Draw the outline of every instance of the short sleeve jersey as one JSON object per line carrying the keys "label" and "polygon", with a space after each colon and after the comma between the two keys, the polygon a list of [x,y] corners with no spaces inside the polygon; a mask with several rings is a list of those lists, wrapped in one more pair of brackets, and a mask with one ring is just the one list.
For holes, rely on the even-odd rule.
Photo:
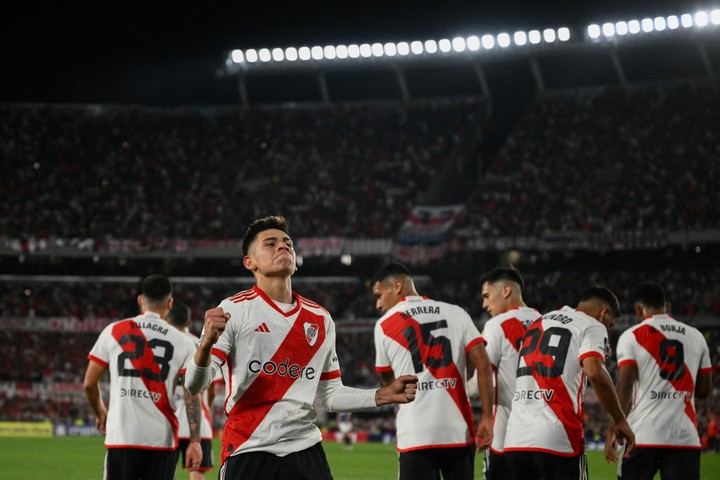
{"label": "short sleeve jersey", "polygon": [[374,333],[376,352],[376,372],[392,371],[395,376],[418,375],[416,400],[408,404],[399,405],[396,421],[398,452],[429,448],[465,446],[474,442],[475,427],[472,409],[467,394],[467,352],[483,340],[477,328],[466,311],[458,306],[418,296],[410,296],[403,299],[377,321]]}
{"label": "short sleeve jersey", "polygon": [[293,293],[293,303],[287,311],[273,301],[259,287],[255,286],[222,301],[219,306],[231,316],[212,351],[215,370],[222,368],[226,387],[225,411],[228,417],[224,429],[222,455],[223,462],[230,455],[254,451],[261,451],[283,456],[308,448],[322,440],[322,434],[317,426],[313,405],[320,381],[340,378],[340,369],[335,349],[335,326],[329,312],[318,304]]}
{"label": "short sleeve jersey", "polygon": [[[186,410],[184,393],[185,389],[183,385],[177,385],[175,394],[176,412],[179,423],[179,439],[190,439],[190,433]],[[200,395],[201,412],[200,431],[200,435],[202,439],[213,439],[212,419],[210,407],[208,404],[208,393],[206,389]],[[184,332],[193,342],[196,346],[198,343],[198,337],[190,332]],[[222,373],[218,370],[214,379],[212,388],[215,383],[222,381]]]}
{"label": "short sleeve jersey", "polygon": [[694,391],[698,373],[712,371],[707,342],[701,333],[693,327],[680,322],[665,314],[652,316],[625,331],[620,337],[616,349],[619,369],[626,365],[636,365],[638,370],[638,381],[635,387],[633,404],[627,419],[635,434],[638,447],[661,447],[700,448],[694,401]]}
{"label": "short sleeve jersey", "polygon": [[498,315],[488,320],[485,324],[482,335],[486,343],[486,350],[490,361],[493,366],[495,375],[495,410],[493,416],[493,441],[490,449],[496,453],[503,453],[506,427],[512,405],[512,400],[515,389],[515,383],[519,349],[521,341],[528,327],[536,320],[540,318],[540,314],[536,309],[528,307],[518,307]]}
{"label": "short sleeve jersey", "polygon": [[547,313],[531,325],[523,338],[518,356],[516,385],[513,397],[512,407],[508,422],[504,447],[504,451],[539,451],[564,456],[575,456],[584,452],[584,434],[582,420],[585,378],[582,367],[583,359],[594,355],[605,361],[605,355],[608,347],[607,330],[600,322],[584,313],[567,307]]}
{"label": "short sleeve jersey", "polygon": [[176,449],[178,440],[178,422],[175,412],[174,391],[179,374],[184,372],[196,349],[191,339],[154,313],[147,312],[136,317],[115,322],[104,328],[88,355],[89,360],[96,362],[108,369],[110,374],[110,388],[105,442],[106,448],[142,448],[162,450]]}

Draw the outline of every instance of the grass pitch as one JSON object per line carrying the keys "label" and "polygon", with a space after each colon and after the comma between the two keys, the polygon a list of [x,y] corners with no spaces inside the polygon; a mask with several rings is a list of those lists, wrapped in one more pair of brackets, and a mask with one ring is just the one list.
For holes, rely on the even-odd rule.
{"label": "grass pitch", "polygon": [[[103,462],[105,451],[101,437],[90,437],[22,438],[0,437],[0,477],[7,480],[37,480],[51,478],[69,478],[79,480],[97,480],[102,478]],[[339,444],[325,441],[324,445],[335,480],[393,480],[397,478],[397,455],[394,445],[374,443],[359,443],[350,451],[346,450]],[[616,465],[608,465],[604,460],[601,452],[588,452],[589,474],[591,480],[616,480]],[[720,476],[720,454],[704,453],[701,460],[701,480],[717,480]],[[206,475],[207,480],[216,479],[219,462],[220,442],[217,438],[214,443],[215,469]],[[482,454],[476,460],[476,479],[481,479]],[[187,472],[179,468],[176,480],[188,480]]]}

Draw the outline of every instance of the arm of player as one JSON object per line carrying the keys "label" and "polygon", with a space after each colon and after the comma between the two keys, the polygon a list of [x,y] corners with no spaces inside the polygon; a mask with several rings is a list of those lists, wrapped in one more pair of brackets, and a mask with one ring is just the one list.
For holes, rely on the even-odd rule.
{"label": "arm of player", "polygon": [[102,434],[106,434],[107,408],[102,398],[100,390],[100,381],[102,377],[107,369],[103,366],[96,362],[90,361],[88,365],[84,379],[83,386],[85,395],[96,416],[95,425]]}
{"label": "arm of player", "polygon": [[195,469],[199,468],[202,461],[203,453],[200,443],[201,437],[200,429],[201,413],[200,395],[192,395],[184,388],[184,398],[189,428],[189,443],[186,450],[186,468],[191,469]]}
{"label": "arm of player", "polygon": [[378,374],[380,381],[380,382],[383,387],[386,387],[390,385],[395,381],[395,377],[394,373],[392,370],[385,372],[379,372]]}
{"label": "arm of player", "polygon": [[625,414],[621,406],[612,383],[612,379],[606,369],[603,359],[599,356],[591,355],[582,360],[583,372],[588,379],[602,406],[607,410],[611,417],[614,424],[613,430],[615,441],[619,444],[625,444],[625,458],[629,457],[635,447],[635,436],[627,421]]}
{"label": "arm of player", "polygon": [[493,438],[493,428],[492,421],[494,402],[493,369],[483,343],[481,342],[474,346],[469,350],[468,355],[475,367],[476,373],[475,377],[482,407],[482,412],[480,421],[477,427],[475,442],[478,449],[483,450],[491,445]]}
{"label": "arm of player", "polygon": [[[618,368],[617,373],[618,377],[615,385],[615,389],[619,404],[624,414],[627,415],[631,409],[634,386],[638,379],[638,370],[636,364],[628,363]],[[608,463],[615,463],[618,459],[617,444],[615,440],[615,421],[611,418],[606,436],[605,449],[605,458]]]}
{"label": "arm of player", "polygon": [[319,383],[317,394],[318,400],[327,409],[332,412],[349,412],[373,408],[390,404],[403,404],[411,402],[415,399],[418,380],[416,376],[406,375],[397,378],[388,386],[377,389],[362,389],[344,386],[340,379],[324,380]]}
{"label": "arm of player", "polygon": [[190,393],[194,395],[208,388],[215,376],[215,369],[212,365],[212,348],[219,338],[225,329],[226,324],[230,317],[230,313],[225,313],[221,307],[206,310],[204,328],[198,347],[194,356],[194,361],[190,363],[187,369],[185,380],[185,386]]}

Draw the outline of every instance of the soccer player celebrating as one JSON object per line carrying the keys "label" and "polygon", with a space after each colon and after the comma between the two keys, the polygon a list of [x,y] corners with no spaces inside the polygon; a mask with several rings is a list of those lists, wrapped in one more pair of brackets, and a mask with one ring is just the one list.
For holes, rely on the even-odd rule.
{"label": "soccer player celebrating", "polygon": [[[173,392],[188,364],[192,364],[195,346],[191,339],[166,322],[165,317],[173,304],[172,285],[167,277],[157,274],[146,277],[142,282],[138,303],[141,309],[141,315],[112,323],[102,331],[88,356],[89,361],[84,380],[85,395],[96,415],[96,424],[100,432],[105,434],[106,457],[104,465],[104,480],[139,480],[144,479],[173,480],[177,464],[178,428]],[[185,400],[188,422],[190,426],[190,441],[186,450],[187,466],[198,469],[202,460],[202,452],[199,442],[200,404],[197,396],[190,396],[186,391]],[[100,390],[100,380],[108,369],[110,373],[109,408],[105,405]]]}
{"label": "soccer player celebrating", "polygon": [[316,398],[329,411],[354,411],[395,403],[409,403],[415,399],[416,376],[401,376],[390,385],[376,390],[343,386],[335,346],[335,325],[328,311],[318,304],[291,291],[291,278],[296,270],[296,258],[287,220],[281,216],[267,216],[250,223],[243,239],[243,264],[255,277],[256,285],[222,301],[218,307],[206,311],[204,327],[195,357],[188,369],[185,386],[194,394],[209,387],[215,371],[222,368],[228,392],[225,404],[227,419],[224,430],[220,476],[225,479],[267,480],[288,478],[314,480],[331,480],[332,476],[321,442],[322,436],[315,422],[316,416],[313,405]]}
{"label": "soccer player celebrating", "polygon": [[582,419],[585,379],[589,381],[601,404],[610,414],[614,422],[613,432],[618,440],[625,442],[628,455],[634,448],[634,435],[620,406],[610,376],[605,367],[605,358],[608,348],[607,330],[619,315],[619,303],[614,294],[606,287],[596,286],[584,291],[575,310],[567,306],[547,313],[529,327],[521,342],[516,373],[516,385],[504,443],[505,463],[511,478],[515,480],[556,478],[566,480],[578,480],[587,478],[587,464],[584,451],[585,443]]}
{"label": "soccer player celebrating", "polygon": [[[483,339],[468,313],[459,306],[429,299],[418,294],[409,270],[399,263],[391,263],[379,270],[373,278],[372,287],[378,309],[384,313],[375,326],[376,369],[383,385],[391,385],[397,375],[417,375],[419,379],[415,403],[399,406],[396,419],[397,449],[399,453],[399,480],[435,480],[441,476],[446,480],[472,480],[474,476],[474,464],[476,447],[483,449],[488,447],[492,440],[492,410],[493,400],[492,371],[485,349]],[[476,381],[482,404],[482,416],[476,432],[472,408],[466,391],[468,357],[479,373]]]}
{"label": "soccer player celebrating", "polygon": [[[623,480],[652,478],[658,470],[662,478],[681,478],[685,480],[696,480],[700,478],[700,461],[701,445],[697,427],[694,397],[705,398],[711,393],[711,375],[712,369],[707,342],[698,330],[676,320],[669,315],[664,291],[658,283],[644,282],[636,286],[634,293],[635,314],[640,322],[622,333],[617,344],[618,373],[616,387],[618,398],[636,435],[637,449],[621,460],[617,476]],[[616,461],[618,457],[612,422],[606,440],[605,457],[610,462]]]}
{"label": "soccer player celebrating", "polygon": [[[482,336],[486,343],[486,350],[495,374],[494,380],[496,393],[493,417],[493,443],[485,453],[483,465],[483,479],[488,480],[501,480],[508,477],[503,453],[506,427],[512,405],[520,343],[527,329],[541,315],[536,309],[528,307],[523,300],[522,293],[524,286],[524,280],[518,271],[511,267],[498,267],[483,274],[480,278],[483,306],[492,317],[484,325]],[[471,397],[478,395],[476,377],[476,373],[467,385]]]}

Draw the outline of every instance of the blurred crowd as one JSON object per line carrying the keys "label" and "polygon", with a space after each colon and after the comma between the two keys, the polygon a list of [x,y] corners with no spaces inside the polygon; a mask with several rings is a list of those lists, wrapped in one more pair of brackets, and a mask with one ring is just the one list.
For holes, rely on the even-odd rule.
{"label": "blurred crowd", "polygon": [[[293,237],[393,238],[422,194],[459,158],[472,158],[488,121],[488,103],[478,97],[402,103],[237,108],[157,110],[143,107],[0,105],[0,164],[4,167],[0,191],[0,239],[60,238],[131,239],[146,243],[176,239],[239,239],[250,219],[277,212],[291,218]],[[666,85],[613,87],[547,94],[534,101],[494,159],[482,159],[482,172],[454,231],[482,237],[540,236],[560,232],[682,231],[720,228],[720,198],[715,184],[720,177],[720,83],[703,81]],[[24,279],[0,282],[0,340],[5,346],[0,355],[0,420],[51,420],[62,423],[93,423],[81,387],[88,354],[98,332],[12,329],[13,319],[71,318],[112,320],[137,315],[135,281],[75,279],[63,281]],[[682,319],[715,318],[704,330],[713,357],[715,394],[720,394],[720,264],[705,261],[698,246],[694,258],[691,250],[675,256],[651,250],[604,257],[526,251],[519,266],[527,282],[523,297],[528,305],[546,311],[574,303],[580,290],[594,283],[605,284],[618,295],[626,315],[609,336],[613,347],[621,330],[632,323],[632,305],[626,303],[634,286],[645,279],[659,282],[669,294],[672,313]],[[365,272],[316,282],[299,272],[294,290],[326,307],[337,321],[337,349],[346,385],[376,386],[372,325],[378,315]],[[464,306],[481,328],[486,318],[477,278],[499,260],[472,260],[461,253],[423,267],[420,294]],[[204,310],[252,284],[219,278],[175,282],[175,299],[191,307],[194,333],[199,333]],[[585,415],[588,440],[602,436],[608,418],[591,398]],[[710,401],[698,402],[699,428],[706,432],[717,409]],[[388,430],[388,417],[375,419],[353,416],[361,428]],[[613,375],[616,361],[611,354],[607,366]]]}

